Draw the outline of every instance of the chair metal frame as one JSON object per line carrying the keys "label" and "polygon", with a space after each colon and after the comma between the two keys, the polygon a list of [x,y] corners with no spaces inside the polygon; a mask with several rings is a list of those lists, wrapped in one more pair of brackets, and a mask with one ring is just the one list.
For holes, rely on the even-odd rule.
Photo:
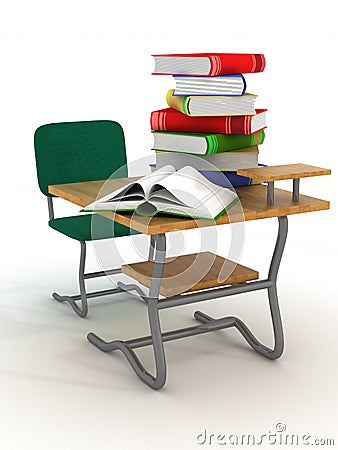
{"label": "chair metal frame", "polygon": [[[121,268],[112,269],[88,273],[85,273],[86,249],[86,241],[79,241],[81,249],[80,252],[80,259],[78,276],[79,278],[79,286],[80,294],[74,295],[61,295],[56,292],[52,293],[52,297],[59,302],[64,302],[69,303],[78,316],[83,318],[87,316],[88,312],[88,298],[98,297],[117,293],[123,291],[120,287],[115,288],[92,292],[87,293],[86,291],[85,280],[99,277],[121,273]],[[47,197],[48,204],[49,220],[54,219],[54,210],[52,197]]]}

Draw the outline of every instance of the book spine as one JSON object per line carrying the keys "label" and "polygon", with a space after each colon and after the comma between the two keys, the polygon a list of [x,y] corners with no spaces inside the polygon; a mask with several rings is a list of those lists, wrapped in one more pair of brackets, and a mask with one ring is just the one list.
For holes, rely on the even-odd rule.
{"label": "book spine", "polygon": [[[168,128],[168,121],[169,117],[168,113],[164,110],[157,110],[159,111],[155,111],[151,112],[150,121],[150,126],[151,130],[156,131],[172,131]],[[175,130],[171,130],[173,131],[181,131],[180,130]]]}
{"label": "book spine", "polygon": [[261,72],[264,70],[266,62],[264,55],[260,54],[229,54],[225,55],[219,54],[209,55],[209,57],[211,68],[208,76],[214,76],[235,73],[237,74]]}
{"label": "book spine", "polygon": [[206,137],[208,143],[207,150],[207,154],[211,154],[225,152],[245,148],[256,146],[263,143],[265,136],[264,130],[261,130],[251,135],[235,134],[218,134],[210,135]]}
{"label": "book spine", "polygon": [[211,154],[217,153],[218,150],[220,145],[219,138],[218,140],[217,135],[210,134],[205,137],[207,144],[207,148],[206,155]]}
{"label": "book spine", "polygon": [[234,186],[232,187],[248,186],[252,184],[253,180],[254,179],[238,175],[234,172],[216,172],[201,171],[200,173],[206,178],[213,183],[218,185],[222,187],[229,187]]}
{"label": "book spine", "polygon": [[224,126],[224,131],[222,131],[226,134],[250,134],[252,133],[251,128],[252,120],[253,116],[249,115],[245,116],[224,116],[223,120]]}
{"label": "book spine", "polygon": [[174,96],[174,89],[171,89],[167,92],[166,99],[168,106],[186,115],[190,115],[189,110],[189,102],[190,98],[187,96]]}
{"label": "book spine", "polygon": [[251,135],[252,139],[252,144],[251,146],[263,144],[265,137],[265,131],[263,130],[261,130]]}
{"label": "book spine", "polygon": [[245,77],[241,74],[241,75],[243,82],[243,88],[242,95],[244,95],[246,91],[247,87],[247,85]]}

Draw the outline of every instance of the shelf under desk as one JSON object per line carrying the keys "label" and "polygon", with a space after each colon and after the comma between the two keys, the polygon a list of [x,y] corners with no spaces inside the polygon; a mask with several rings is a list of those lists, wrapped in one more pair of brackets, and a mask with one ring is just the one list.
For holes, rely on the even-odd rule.
{"label": "shelf under desk", "polygon": [[[165,259],[160,289],[160,294],[168,297],[186,292],[189,292],[245,282],[258,279],[258,272],[242,265],[226,259],[220,256],[210,252],[203,252],[173,257]],[[150,288],[152,277],[154,262],[150,261],[145,261],[136,263],[121,265],[121,272],[140,282]]]}

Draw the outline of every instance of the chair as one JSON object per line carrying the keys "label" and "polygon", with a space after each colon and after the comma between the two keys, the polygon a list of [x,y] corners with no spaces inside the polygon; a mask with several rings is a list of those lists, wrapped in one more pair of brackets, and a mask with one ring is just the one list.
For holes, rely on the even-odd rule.
{"label": "chair", "polygon": [[48,193],[48,185],[108,179],[119,169],[119,177],[127,177],[126,155],[123,129],[117,122],[104,120],[98,121],[90,121],[55,123],[43,125],[36,130],[34,136],[34,144],[38,182],[41,192],[47,197],[49,216],[49,226],[55,230],[79,242],[81,247],[79,271],[79,281],[80,295],[62,296],[56,293],[52,294],[53,298],[61,302],[68,302],[79,316],[84,317],[88,314],[88,298],[121,292],[119,288],[87,293],[85,285],[86,279],[119,273],[121,269],[113,269],[101,272],[85,273],[86,243],[88,241],[126,236],[137,233],[120,224],[95,214],[95,237],[92,232],[92,214],[83,214],[76,216],[54,218],[53,195]]}

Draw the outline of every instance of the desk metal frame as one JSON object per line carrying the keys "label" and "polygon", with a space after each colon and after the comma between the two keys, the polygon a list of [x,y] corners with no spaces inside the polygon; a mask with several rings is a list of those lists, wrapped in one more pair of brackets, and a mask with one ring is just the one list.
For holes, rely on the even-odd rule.
{"label": "desk metal frame", "polygon": [[[163,343],[168,341],[233,327],[237,329],[252,348],[258,353],[271,360],[279,358],[283,354],[284,342],[283,330],[277,295],[276,280],[287,236],[288,224],[287,216],[278,217],[279,226],[277,239],[269,270],[268,279],[249,282],[192,293],[178,295],[159,300],[160,289],[166,252],[166,238],[164,233],[151,235],[149,255],[149,259],[154,261],[151,283],[148,297],[136,284],[118,283],[118,288],[127,291],[136,290],[147,304],[151,335],[126,341],[118,340],[107,342],[94,333],[89,333],[87,337],[90,342],[104,352],[110,352],[119,349],[124,355],[139,378],[153,389],[159,389],[163,387],[166,381],[166,361]],[[173,330],[162,334],[159,314],[159,310],[174,307],[262,289],[267,289],[274,336],[274,346],[272,350],[260,342],[241,319],[232,316],[215,319],[200,311],[194,312],[194,317],[202,323],[201,325]],[[133,349],[153,345],[155,364],[155,376],[148,372]]]}
{"label": "desk metal frame", "polygon": [[[191,292],[159,299],[159,295],[163,273],[166,249],[165,233],[175,230],[185,230],[207,225],[203,221],[199,222],[188,219],[155,217],[149,223],[148,218],[116,213],[103,213],[106,217],[140,232],[151,236],[150,243],[149,260],[154,260],[150,290],[148,296],[138,285],[118,283],[117,290],[136,290],[147,304],[151,335],[126,341],[116,340],[109,342],[92,333],[87,334],[89,341],[105,352],[121,350],[140,379],[154,389],[160,389],[166,382],[166,364],[163,343],[172,340],[218,330],[235,327],[254,350],[269,359],[278,359],[283,351],[284,344],[283,331],[278,303],[276,283],[279,267],[287,236],[287,215],[326,210],[330,209],[330,202],[305,195],[298,194],[299,182],[295,181],[293,199],[289,191],[274,188],[274,203],[267,204],[267,187],[262,185],[236,188],[241,200],[241,207],[238,212],[235,205],[231,210],[231,219],[225,214],[217,220],[217,225],[276,217],[279,223],[278,235],[267,279],[234,284],[223,287],[217,287],[198,292]],[[195,312],[194,317],[200,321],[200,325],[162,333],[159,315],[160,310],[172,307],[209,300],[267,288],[268,293],[275,345],[271,349],[260,342],[240,319],[233,317],[213,318],[199,311]],[[104,195],[126,185],[137,178],[102,180],[50,186],[49,191],[52,195],[62,198],[83,207],[94,201],[99,192]],[[136,348],[153,345],[155,360],[155,375],[149,373],[135,353]],[[307,176],[304,171],[308,171],[308,166],[299,168],[296,164],[297,175]],[[316,175],[324,174],[320,168],[319,173],[316,168]]]}

